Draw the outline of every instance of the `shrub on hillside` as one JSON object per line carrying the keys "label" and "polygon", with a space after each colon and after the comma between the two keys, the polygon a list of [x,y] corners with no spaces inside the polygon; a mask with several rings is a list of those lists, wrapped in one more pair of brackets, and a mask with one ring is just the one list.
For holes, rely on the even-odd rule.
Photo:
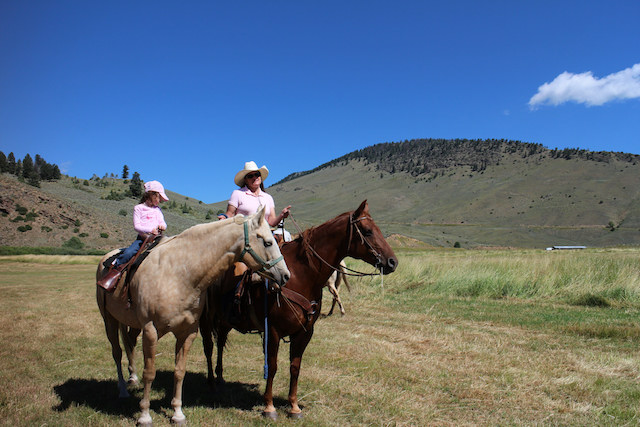
{"label": "shrub on hillside", "polygon": [[104,197],[104,199],[109,200],[113,200],[118,201],[123,200],[126,198],[125,194],[122,193],[118,191],[112,189],[110,192],[110,194]]}
{"label": "shrub on hillside", "polygon": [[84,244],[77,236],[73,236],[61,246],[72,249],[79,249],[77,250],[83,249],[84,245]]}

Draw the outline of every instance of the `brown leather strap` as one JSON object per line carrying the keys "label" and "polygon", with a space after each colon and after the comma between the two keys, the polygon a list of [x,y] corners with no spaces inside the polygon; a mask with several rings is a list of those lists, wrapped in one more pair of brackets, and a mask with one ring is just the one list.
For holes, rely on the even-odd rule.
{"label": "brown leather strap", "polygon": [[302,309],[306,311],[309,318],[315,314],[315,307],[317,307],[317,303],[311,302],[306,298],[302,295],[286,287],[282,287],[281,291],[284,297],[299,305]]}

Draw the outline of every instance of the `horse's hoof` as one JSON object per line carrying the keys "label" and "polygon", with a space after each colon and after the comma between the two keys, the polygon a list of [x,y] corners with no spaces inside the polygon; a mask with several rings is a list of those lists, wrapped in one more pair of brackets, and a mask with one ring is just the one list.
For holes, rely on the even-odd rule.
{"label": "horse's hoof", "polygon": [[294,413],[289,411],[288,416],[289,419],[298,420],[303,418],[303,414],[302,412],[298,412]]}
{"label": "horse's hoof", "polygon": [[181,426],[186,426],[187,424],[187,422],[186,417],[184,417],[180,419],[171,418],[171,423],[172,425]]}
{"label": "horse's hoof", "polygon": [[153,425],[152,421],[142,421],[138,420],[137,422],[137,426],[140,427],[152,427]]}
{"label": "horse's hoof", "polygon": [[263,411],[262,414],[263,417],[272,420],[277,420],[278,416],[276,411],[272,411],[268,412],[267,411]]}

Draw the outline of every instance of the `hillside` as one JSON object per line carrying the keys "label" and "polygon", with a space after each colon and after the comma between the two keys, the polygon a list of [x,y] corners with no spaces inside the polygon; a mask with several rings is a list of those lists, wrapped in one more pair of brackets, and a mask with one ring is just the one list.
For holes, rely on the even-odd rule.
{"label": "hillside", "polygon": [[[127,245],[136,237],[132,225],[132,210],[138,199],[126,198],[119,200],[110,200],[106,198],[113,192],[122,194],[129,184],[120,179],[110,178],[83,180],[65,176],[60,180],[48,182],[41,182],[41,188],[37,188],[17,180],[14,176],[7,174],[0,174],[0,246],[60,246],[74,236],[79,238],[87,247],[106,250]],[[167,234],[176,234],[196,224],[207,221],[206,217],[216,218],[210,207],[201,202],[167,190],[170,202],[162,204],[164,214],[168,224]],[[32,228],[24,232],[18,229],[28,225]],[[19,213],[20,207],[27,215]]]}
{"label": "hillside", "polygon": [[[413,140],[400,143],[377,144],[348,154],[309,171],[295,173],[266,189],[274,197],[277,207],[293,204],[293,217],[303,229],[321,223],[345,211],[355,209],[362,200],[368,199],[373,217],[387,236],[393,235],[397,245],[419,241],[426,245],[452,247],[457,241],[464,247],[544,247],[554,245],[575,245],[599,246],[640,245],[640,156],[626,153],[594,152],[579,149],[549,150],[541,145],[515,141]],[[82,180],[64,176],[60,181],[41,182],[41,188],[32,187],[6,174],[0,177],[0,245],[25,246],[59,246],[75,235],[91,248],[107,249],[128,244],[132,238],[131,211],[137,199],[108,200],[110,193],[124,193],[126,182],[113,178]],[[168,191],[171,202],[162,206],[172,235],[196,224],[215,219],[215,212],[226,207],[226,201],[208,204]],[[297,231],[289,219],[286,225],[291,232]],[[18,229],[28,224],[31,230]]]}
{"label": "hillside", "polygon": [[640,245],[640,156],[624,153],[592,152],[577,149],[549,150],[538,144],[528,144],[510,141],[467,141],[416,140],[403,143],[380,144],[351,153],[308,172],[294,174],[269,188],[279,206],[292,203],[296,217],[302,218],[309,224],[326,219],[325,212],[340,212],[352,209],[363,199],[368,199],[374,216],[385,232],[410,236],[436,246],[450,246],[459,241],[463,247],[494,246],[538,247],[578,244],[591,246]]}

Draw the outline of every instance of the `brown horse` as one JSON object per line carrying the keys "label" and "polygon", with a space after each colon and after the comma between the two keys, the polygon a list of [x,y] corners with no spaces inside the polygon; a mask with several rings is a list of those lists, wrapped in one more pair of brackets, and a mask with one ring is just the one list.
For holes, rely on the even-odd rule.
{"label": "brown horse", "polygon": [[[306,230],[295,240],[282,246],[281,250],[291,274],[289,281],[280,293],[272,292],[267,294],[268,332],[264,335],[267,340],[267,361],[268,373],[264,398],[265,402],[264,417],[275,419],[277,415],[273,402],[272,386],[277,367],[277,356],[281,338],[290,337],[290,385],[288,398],[291,406],[289,416],[295,418],[302,416],[297,400],[297,387],[302,356],[314,332],[314,324],[320,314],[323,288],[327,280],[344,258],[348,256],[363,260],[379,269],[385,274],[393,272],[398,262],[394,253],[371,217],[365,200],[356,211],[344,213],[316,227]],[[210,301],[200,323],[208,369],[209,382],[213,385],[212,355],[213,347],[212,334],[217,337],[217,360],[216,371],[218,383],[223,383],[222,355],[229,331],[234,328],[242,332],[253,331],[264,332],[265,286],[249,286],[245,290],[253,304],[241,306],[243,310],[241,318],[237,321],[224,314],[229,312],[229,306],[223,303],[225,290],[233,289],[238,281],[237,272],[230,271],[225,277],[230,281],[220,287],[210,288],[207,294]]]}
{"label": "brown horse", "polygon": [[[141,414],[138,420],[139,425],[151,425],[152,421],[149,411],[151,384],[156,375],[155,361],[157,341],[168,332],[176,336],[175,357],[174,394],[171,403],[174,410],[173,423],[181,424],[186,421],[182,409],[182,386],[185,374],[187,353],[197,334],[199,319],[205,304],[205,290],[215,282],[237,261],[241,260],[252,268],[257,268],[281,285],[288,281],[289,273],[262,211],[248,217],[239,216],[228,220],[194,226],[174,237],[165,239],[152,250],[132,278],[129,285],[130,305],[116,293],[107,293],[102,287],[97,286],[97,302],[104,320],[106,332],[112,347],[112,353],[118,373],[118,380],[121,397],[128,396],[121,366],[122,351],[118,339],[118,330],[122,334],[129,363],[130,381],[135,382],[134,347],[138,334],[142,332],[144,363],[144,394],[140,404]],[[116,252],[112,251],[103,258],[98,267],[97,278],[101,277],[105,260]]]}

